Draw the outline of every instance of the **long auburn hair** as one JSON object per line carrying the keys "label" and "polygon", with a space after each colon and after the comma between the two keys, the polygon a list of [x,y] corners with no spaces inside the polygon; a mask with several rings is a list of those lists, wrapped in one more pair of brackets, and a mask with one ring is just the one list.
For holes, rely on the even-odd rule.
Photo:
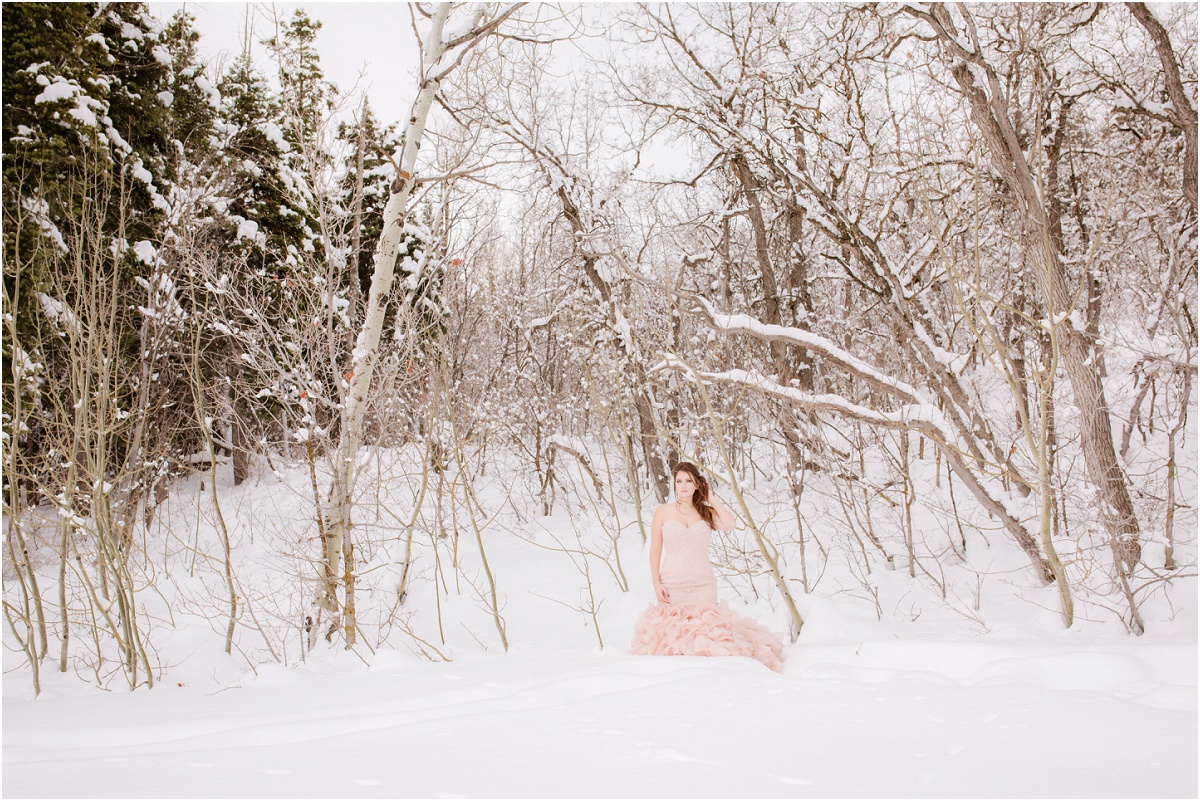
{"label": "long auburn hair", "polygon": [[691,502],[707,525],[712,529],[716,529],[714,508],[707,504],[710,497],[710,484],[695,464],[685,461],[677,464],[672,471],[673,478],[682,472],[687,473],[696,485]]}

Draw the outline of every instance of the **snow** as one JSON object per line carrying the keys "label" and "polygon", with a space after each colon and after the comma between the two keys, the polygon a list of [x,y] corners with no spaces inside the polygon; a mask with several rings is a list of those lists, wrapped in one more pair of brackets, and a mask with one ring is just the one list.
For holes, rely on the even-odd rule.
{"label": "snow", "polygon": [[107,108],[103,103],[87,95],[77,83],[56,75],[52,81],[43,75],[38,75],[37,82],[45,87],[34,99],[35,104],[58,102],[74,98],[75,106],[66,112],[86,126],[95,127],[98,121],[97,112],[102,112]]}
{"label": "snow", "polygon": [[[53,81],[45,84],[46,88],[41,93],[35,97],[34,102],[39,103],[56,102],[70,98],[82,90],[78,85],[58,75]],[[39,75],[39,84],[46,77]]]}
{"label": "snow", "polygon": [[144,39],[143,33],[135,26],[127,22],[122,22],[121,33],[122,38],[129,40],[140,41]]}
{"label": "snow", "polygon": [[283,135],[282,131],[277,124],[270,122],[263,122],[259,127],[263,134],[284,153],[288,152],[292,149],[290,145]]}
{"label": "snow", "polygon": [[152,266],[157,256],[157,250],[148,240],[139,240],[133,247],[134,252],[138,259],[144,264]]}
{"label": "snow", "polygon": [[222,99],[219,91],[205,76],[196,76],[194,82],[196,87],[204,94],[210,105],[214,108],[220,108]]}
{"label": "snow", "polygon": [[465,36],[479,25],[482,15],[482,9],[476,9],[475,13],[466,16],[456,21],[442,32],[441,39],[442,43],[448,43]]}
{"label": "snow", "polygon": [[133,177],[141,182],[145,185],[150,196],[152,205],[164,212],[169,212],[170,208],[165,199],[158,190],[153,181],[153,176],[145,166],[141,158],[136,158],[130,166],[130,172]]}
{"label": "snow", "polygon": [[[16,383],[23,386],[37,387],[43,384],[44,380],[41,374],[44,368],[42,364],[33,360],[26,351],[14,343],[12,347],[12,370]],[[23,425],[22,430],[27,431],[28,427]]]}
{"label": "snow", "polygon": [[111,126],[111,121],[107,116],[103,120],[106,124],[105,134],[119,152],[128,155],[132,153],[132,146],[128,144],[116,129]]}
{"label": "snow", "polygon": [[618,650],[518,648],[508,655],[483,654],[449,663],[429,663],[389,649],[376,653],[370,668],[325,656],[300,670],[269,668],[223,692],[175,683],[150,692],[24,701],[5,698],[3,792],[10,797],[604,797],[1170,797],[1196,794],[1195,650],[1162,644],[1113,650],[1071,640],[1030,646],[888,638],[858,642],[806,640],[789,650],[786,673],[778,677],[750,660],[626,656]]}
{"label": "snow", "polygon": [[[93,127],[97,126],[97,118],[95,114],[86,103],[82,102],[73,108],[67,111],[68,114],[79,121],[86,126]],[[79,99],[84,101],[84,98]]]}
{"label": "snow", "polygon": [[[856,403],[836,394],[814,394],[781,385],[757,372],[735,369],[721,372],[706,372],[699,374],[706,380],[756,387],[780,396],[792,398],[798,406],[839,411],[851,417],[876,422],[882,425],[902,424],[908,422],[927,422],[933,425],[947,442],[954,443],[956,439],[953,430],[944,416],[933,404],[917,403],[905,405],[892,412],[884,412]],[[687,369],[677,358],[668,355],[666,363],[679,368]]]}
{"label": "snow", "polygon": [[956,354],[941,347],[935,342],[924,324],[919,320],[914,320],[912,329],[916,335],[931,355],[951,373],[958,374],[962,372],[968,363],[970,354]]}
{"label": "snow", "polygon": [[153,176],[145,167],[143,161],[138,157],[132,164],[130,168],[131,175],[149,187],[153,187]]}
{"label": "snow", "polygon": [[1175,117],[1172,103],[1160,103],[1148,97],[1130,98],[1126,96],[1118,95],[1114,97],[1113,105],[1115,109],[1136,110],[1142,110],[1169,119]]}
{"label": "snow", "polygon": [[236,234],[237,240],[245,239],[249,239],[256,242],[259,234],[259,224],[255,221],[243,219],[239,222]]}
{"label": "snow", "polygon": [[[307,466],[276,457],[277,470],[234,488],[223,460],[218,485],[235,553],[242,608],[233,657],[223,653],[223,619],[204,597],[220,584],[220,562],[203,559],[192,579],[177,538],[194,536],[205,553],[217,553],[208,474],[176,481],[149,534],[148,551],[175,554],[155,588],[171,611],[156,611],[155,652],[162,665],[155,688],[123,692],[118,674],[104,693],[89,685],[88,670],[58,674],[49,661],[42,673],[43,694],[34,700],[15,648],[5,651],[3,793],[12,797],[597,797],[1179,797],[1197,793],[1195,579],[1183,579],[1174,605],[1145,603],[1150,631],[1136,639],[1110,618],[1061,628],[1050,587],[1028,585],[1014,572],[990,586],[977,621],[926,593],[900,570],[872,574],[886,612],[879,618],[844,573],[796,599],[805,624],[796,643],[787,645],[782,676],[743,658],[634,657],[626,653],[634,620],[652,597],[633,507],[623,504],[597,517],[571,495],[550,518],[531,512],[535,491],[502,461],[477,488],[488,522],[484,538],[511,649],[503,651],[490,618],[477,550],[467,527],[458,550],[461,572],[443,564],[449,589],[435,606],[433,546],[424,533],[414,539],[411,600],[390,619],[400,630],[353,653],[323,642],[300,658],[296,580],[275,575],[283,565],[299,571],[316,536]],[[366,537],[385,509],[398,519],[412,514],[411,453],[363,451],[366,484],[356,530]],[[360,617],[369,627],[372,607],[389,608],[404,552],[385,543],[362,551]],[[783,632],[788,620],[763,581],[753,604],[739,579],[722,574],[720,594],[736,608]],[[967,549],[981,571],[1002,571],[1015,546]],[[612,530],[631,590],[620,592],[601,556]],[[582,610],[588,596],[578,560],[588,561],[600,605],[594,620]],[[808,525],[829,542],[837,518],[807,510]],[[274,646],[285,665],[265,657],[261,628],[283,631]],[[289,433],[297,444],[326,433],[304,424]],[[596,445],[554,434],[552,439],[594,456]],[[757,512],[776,490],[764,485],[751,500]],[[559,471],[579,470],[565,459]]]}
{"label": "snow", "polygon": [[45,199],[26,197],[21,200],[22,208],[28,211],[44,235],[52,240],[59,252],[66,254],[69,251],[61,232],[49,217],[49,206]]}
{"label": "snow", "polygon": [[847,369],[861,376],[892,388],[899,395],[916,400],[921,397],[916,388],[905,382],[887,375],[868,363],[842,349],[826,338],[812,332],[797,328],[763,323],[745,314],[735,314],[729,315],[717,313],[711,303],[703,298],[697,296],[697,300],[717,328],[730,332],[744,332],[763,339],[784,339],[817,350],[842,364]]}
{"label": "snow", "polygon": [[620,338],[625,352],[630,353],[634,353],[634,345],[633,334],[630,326],[620,309],[614,307],[614,318],[613,327]]}

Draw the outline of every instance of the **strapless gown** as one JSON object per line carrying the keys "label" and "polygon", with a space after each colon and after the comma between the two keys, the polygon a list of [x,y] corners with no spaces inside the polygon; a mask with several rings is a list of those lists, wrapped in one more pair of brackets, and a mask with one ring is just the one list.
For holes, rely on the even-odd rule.
{"label": "strapless gown", "polygon": [[689,526],[670,518],[662,525],[663,550],[659,576],[669,593],[670,603],[657,603],[649,607],[636,622],[631,653],[645,655],[749,656],[778,672],[782,672],[782,643],[780,638],[751,619],[739,615],[717,600],[717,582],[709,557],[709,547],[712,531],[702,519]]}

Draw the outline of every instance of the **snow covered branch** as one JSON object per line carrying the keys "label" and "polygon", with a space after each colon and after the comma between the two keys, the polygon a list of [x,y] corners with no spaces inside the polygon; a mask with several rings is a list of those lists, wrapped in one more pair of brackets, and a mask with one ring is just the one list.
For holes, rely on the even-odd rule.
{"label": "snow covered branch", "polygon": [[917,432],[927,437],[941,450],[950,466],[984,508],[999,518],[1004,526],[1027,557],[1040,580],[1047,583],[1054,580],[1054,573],[1035,540],[1022,523],[1020,513],[1009,509],[1003,499],[1005,494],[1001,488],[989,489],[988,485],[993,479],[979,474],[971,468],[962,449],[955,445],[952,433],[938,410],[927,404],[907,406],[893,412],[885,413],[860,405],[834,394],[814,394],[781,385],[752,371],[734,370],[715,372],[699,370],[669,353],[664,360],[664,367],[689,374],[693,380],[750,387],[762,393],[809,411],[828,411],[875,426]]}

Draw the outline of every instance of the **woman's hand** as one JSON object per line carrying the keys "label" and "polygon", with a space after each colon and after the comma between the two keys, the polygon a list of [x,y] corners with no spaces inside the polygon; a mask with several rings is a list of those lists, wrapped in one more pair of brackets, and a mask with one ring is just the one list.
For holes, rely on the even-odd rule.
{"label": "woman's hand", "polygon": [[669,591],[663,584],[659,583],[655,585],[657,599],[661,603],[670,603]]}

